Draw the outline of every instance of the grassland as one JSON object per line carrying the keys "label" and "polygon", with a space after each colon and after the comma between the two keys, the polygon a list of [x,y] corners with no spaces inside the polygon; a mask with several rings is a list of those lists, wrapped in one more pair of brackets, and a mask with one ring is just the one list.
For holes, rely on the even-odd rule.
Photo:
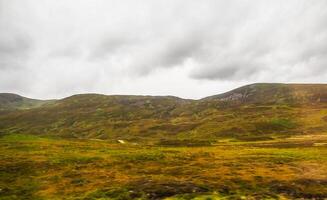
{"label": "grassland", "polygon": [[0,199],[144,199],[292,199],[296,198],[319,199],[327,198],[327,135],[297,136],[282,140],[278,139],[261,142],[244,142],[229,140],[222,140],[212,144],[203,146],[173,145],[167,146],[144,144],[119,144],[113,141],[93,140],[77,140],[54,138],[45,138],[29,135],[8,135],[0,138]]}
{"label": "grassland", "polygon": [[327,199],[327,85],[271,84],[256,84],[242,87],[227,93],[198,100],[188,100],[175,97],[131,96],[110,96],[94,94],[77,95],[56,101],[30,101],[16,95],[4,94],[0,100],[0,199],[86,199],[116,199],[121,200],[144,199],[193,200],[226,199]]}

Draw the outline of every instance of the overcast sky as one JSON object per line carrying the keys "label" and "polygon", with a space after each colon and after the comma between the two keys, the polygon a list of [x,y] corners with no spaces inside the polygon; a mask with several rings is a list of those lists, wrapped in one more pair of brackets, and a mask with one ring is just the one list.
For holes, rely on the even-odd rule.
{"label": "overcast sky", "polygon": [[327,0],[321,0],[187,0],[8,0],[0,0],[0,92],[11,92],[35,98],[59,98],[79,93],[130,94],[171,95],[187,98],[199,98],[220,93],[248,83],[259,82],[300,82],[327,83]]}

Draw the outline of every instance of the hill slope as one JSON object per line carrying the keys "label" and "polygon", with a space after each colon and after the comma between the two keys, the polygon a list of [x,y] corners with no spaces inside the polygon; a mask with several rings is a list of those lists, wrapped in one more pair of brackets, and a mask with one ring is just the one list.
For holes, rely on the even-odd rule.
{"label": "hill slope", "polygon": [[52,100],[40,100],[32,99],[20,96],[20,95],[9,93],[0,93],[0,110],[22,109],[27,109],[39,107],[47,103],[52,102]]}
{"label": "hill slope", "polygon": [[255,140],[273,137],[283,137],[296,134],[304,134],[327,133],[327,85],[271,84],[255,84],[239,88],[224,94],[205,98],[201,100],[187,100],[174,97],[132,96],[110,96],[94,94],[75,95],[55,102],[51,104],[44,104],[39,107],[27,110],[16,110],[0,114],[0,133],[4,134],[17,133],[26,133],[44,135],[53,135],[62,137],[83,138],[120,139],[143,141],[148,140],[215,140],[221,138],[234,138],[242,140]]}
{"label": "hill slope", "polygon": [[241,87],[223,94],[213,96],[204,98],[206,100],[235,101],[233,102],[250,103],[268,104],[273,103],[306,103],[327,102],[327,84],[290,84],[268,83],[259,83]]}

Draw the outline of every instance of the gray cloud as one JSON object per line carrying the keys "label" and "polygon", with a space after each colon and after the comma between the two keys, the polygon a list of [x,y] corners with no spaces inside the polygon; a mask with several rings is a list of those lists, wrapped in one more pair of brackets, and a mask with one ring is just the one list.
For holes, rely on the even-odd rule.
{"label": "gray cloud", "polygon": [[11,70],[19,70],[19,69],[24,67],[23,65],[25,61],[26,60],[27,60],[29,55],[32,50],[33,45],[33,41],[27,36],[22,34],[12,33],[12,35],[7,34],[9,35],[2,34],[2,36],[0,32],[0,73],[4,73],[4,71]]}
{"label": "gray cloud", "polygon": [[[235,85],[248,82],[324,82],[327,78],[327,1],[323,0],[308,1],[304,0],[274,0],[209,0],[205,1],[181,0],[136,0],[97,0],[93,1],[85,0],[61,0],[57,1],[47,0],[0,0],[0,92],[4,90],[41,97],[60,97],[79,92],[125,93],[160,94],[173,94],[188,97],[198,97],[204,94],[213,94],[219,92],[214,89],[223,84]],[[198,93],[184,88],[199,86]],[[175,84],[182,84],[184,87],[177,88]]]}
{"label": "gray cloud", "polygon": [[[135,69],[138,75],[146,75],[157,68],[169,68],[178,66],[182,65],[188,59],[194,56],[200,51],[202,46],[204,42],[203,39],[194,33],[188,33],[183,37],[170,38],[165,41],[159,41],[156,45],[148,47],[150,49],[145,50],[144,54],[140,54],[133,59]],[[190,37],[189,34],[193,34]]]}
{"label": "gray cloud", "polygon": [[53,58],[62,58],[77,59],[82,56],[83,53],[81,47],[80,49],[78,45],[71,45],[67,47],[64,47],[58,48],[52,51],[50,51],[48,55],[50,59]]}
{"label": "gray cloud", "polygon": [[[325,69],[327,64],[326,60],[327,40],[327,27],[321,24],[326,22],[327,12],[327,3],[320,1],[313,2],[295,1],[291,1],[291,3],[282,6],[278,3],[274,4],[263,4],[259,7],[262,12],[260,15],[249,16],[245,19],[245,23],[233,30],[229,30],[234,37],[230,39],[223,51],[212,51],[207,53],[213,53],[210,59],[200,59],[200,65],[192,71],[191,76],[196,79],[223,80],[257,80],[262,74],[266,77],[271,77],[283,74],[284,80],[291,79],[296,79],[302,76],[307,76],[317,74],[314,72],[326,73]],[[304,71],[303,67],[309,69]],[[289,69],[287,72],[284,68]]]}
{"label": "gray cloud", "polygon": [[30,45],[29,41],[24,38],[17,36],[16,37],[12,37],[3,39],[0,44],[0,54],[5,55],[11,56],[14,55],[19,55],[26,52],[30,47]]}
{"label": "gray cloud", "polygon": [[125,51],[124,46],[126,48],[130,48],[136,44],[134,43],[140,42],[135,39],[128,38],[128,36],[124,37],[118,36],[120,37],[114,36],[108,36],[100,39],[94,47],[91,47],[91,51],[89,57],[90,60],[94,60],[96,61],[99,59],[107,59],[110,55],[118,53],[120,51]]}
{"label": "gray cloud", "polygon": [[223,65],[218,66],[218,67],[214,66],[209,69],[205,71],[200,70],[199,72],[193,72],[192,77],[196,79],[200,79],[217,80],[217,79],[222,80],[231,80],[236,79],[240,80],[247,79],[251,79],[251,78],[262,70],[263,70],[260,66],[256,66],[250,65],[246,63],[240,63],[234,62],[236,63],[230,63]]}

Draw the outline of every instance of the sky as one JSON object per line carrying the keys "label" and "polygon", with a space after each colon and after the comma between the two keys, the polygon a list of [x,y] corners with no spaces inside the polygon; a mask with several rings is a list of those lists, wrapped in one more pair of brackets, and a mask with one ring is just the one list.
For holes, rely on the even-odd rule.
{"label": "sky", "polygon": [[243,85],[258,82],[307,83],[327,83],[327,0],[204,0],[42,0],[0,0],[0,92],[9,92],[40,99],[61,98],[80,93],[123,94],[138,95],[172,95],[184,98],[198,99],[207,96],[218,94]]}

